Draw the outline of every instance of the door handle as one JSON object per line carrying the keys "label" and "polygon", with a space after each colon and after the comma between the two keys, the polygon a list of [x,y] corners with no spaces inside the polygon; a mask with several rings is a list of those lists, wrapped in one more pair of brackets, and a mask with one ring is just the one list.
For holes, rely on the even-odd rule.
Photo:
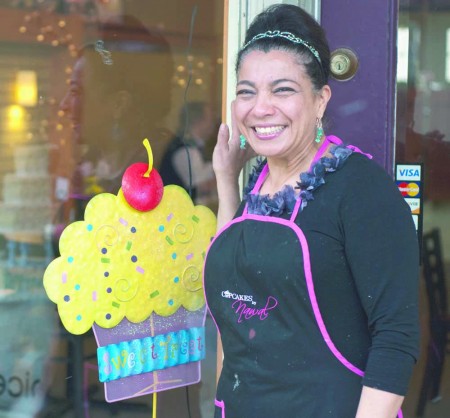
{"label": "door handle", "polygon": [[332,77],[340,81],[347,81],[354,77],[356,73],[359,66],[359,61],[357,56],[351,49],[347,48],[338,48],[331,53],[330,68]]}

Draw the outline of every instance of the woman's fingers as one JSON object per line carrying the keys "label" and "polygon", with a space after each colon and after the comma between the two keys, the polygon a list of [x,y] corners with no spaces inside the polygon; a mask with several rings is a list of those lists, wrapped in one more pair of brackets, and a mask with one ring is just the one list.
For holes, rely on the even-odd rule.
{"label": "woman's fingers", "polygon": [[214,171],[215,171],[217,175],[218,172],[226,171],[229,167],[228,168],[229,162],[229,130],[228,126],[224,123],[222,123],[219,128],[216,145],[214,149],[212,159]]}
{"label": "woman's fingers", "polygon": [[225,123],[221,123],[220,127],[219,128],[217,140],[217,146],[221,147],[222,148],[226,147],[228,148],[229,135],[229,130],[228,126]]}
{"label": "woman's fingers", "polygon": [[232,128],[230,141],[234,147],[240,143],[240,132],[237,126],[237,120],[235,112],[235,103],[234,99],[231,103],[231,130]]}
{"label": "woman's fingers", "polygon": [[213,154],[213,167],[217,175],[222,175],[234,177],[238,175],[247,161],[256,155],[247,142],[245,149],[241,149],[240,132],[237,124],[237,120],[235,110],[235,100],[231,104],[231,127],[224,123],[220,125],[217,138],[217,142]]}

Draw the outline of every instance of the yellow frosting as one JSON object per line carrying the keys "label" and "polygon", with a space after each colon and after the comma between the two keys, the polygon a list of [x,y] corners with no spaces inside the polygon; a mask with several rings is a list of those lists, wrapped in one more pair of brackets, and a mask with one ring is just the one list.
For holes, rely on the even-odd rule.
{"label": "yellow frosting", "polygon": [[58,305],[59,314],[66,329],[73,334],[81,334],[89,330],[94,322],[104,328],[113,328],[125,317],[130,321],[136,323],[143,321],[153,313],[163,316],[170,316],[182,306],[189,311],[199,310],[205,304],[202,283],[202,271],[205,252],[216,229],[216,219],[211,210],[203,206],[195,206],[186,191],[179,186],[169,185],[164,188],[163,198],[156,208],[147,212],[141,212],[131,208],[125,200],[121,191],[116,195],[105,193],[97,195],[88,203],[83,221],[74,222],[66,227],[60,239],[60,256],[49,265],[44,274],[44,286],[49,298]]}

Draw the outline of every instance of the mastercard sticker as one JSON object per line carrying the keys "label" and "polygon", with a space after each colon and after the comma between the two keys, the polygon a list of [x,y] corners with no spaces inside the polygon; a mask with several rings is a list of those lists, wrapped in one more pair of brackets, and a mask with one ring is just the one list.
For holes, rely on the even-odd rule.
{"label": "mastercard sticker", "polygon": [[419,197],[420,195],[420,186],[418,182],[397,182],[397,185],[400,192],[404,197]]}

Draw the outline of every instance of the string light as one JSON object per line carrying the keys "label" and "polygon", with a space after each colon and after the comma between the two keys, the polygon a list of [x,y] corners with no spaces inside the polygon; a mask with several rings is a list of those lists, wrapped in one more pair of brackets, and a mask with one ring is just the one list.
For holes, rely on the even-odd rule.
{"label": "string light", "polygon": [[184,88],[188,81],[189,77],[192,77],[192,82],[194,87],[203,90],[207,89],[207,83],[211,74],[217,71],[216,65],[221,66],[224,60],[220,57],[215,60],[212,64],[208,64],[204,57],[199,58],[192,54],[187,55],[189,56],[175,57],[175,62],[177,59],[184,61],[176,63],[175,67],[176,71],[172,79],[174,85],[180,88]]}
{"label": "string light", "polygon": [[[55,48],[60,47],[65,47],[71,60],[77,56],[77,48],[73,41],[74,37],[70,30],[67,20],[55,14],[55,7],[50,7],[49,2],[41,1],[37,3],[33,3],[34,10],[24,15],[23,20],[18,29],[19,33],[25,35],[34,36],[37,42],[50,45]],[[60,135],[64,130],[63,119],[64,111],[54,111],[55,120],[49,122],[46,118],[40,121],[40,130],[42,134],[47,133],[49,129],[53,129]],[[39,105],[47,105],[53,107],[57,105],[57,100],[53,97],[39,97]],[[65,66],[64,72],[68,77],[72,72],[72,63]],[[62,145],[66,142],[58,138],[58,142]],[[82,13],[76,11],[78,15]]]}

